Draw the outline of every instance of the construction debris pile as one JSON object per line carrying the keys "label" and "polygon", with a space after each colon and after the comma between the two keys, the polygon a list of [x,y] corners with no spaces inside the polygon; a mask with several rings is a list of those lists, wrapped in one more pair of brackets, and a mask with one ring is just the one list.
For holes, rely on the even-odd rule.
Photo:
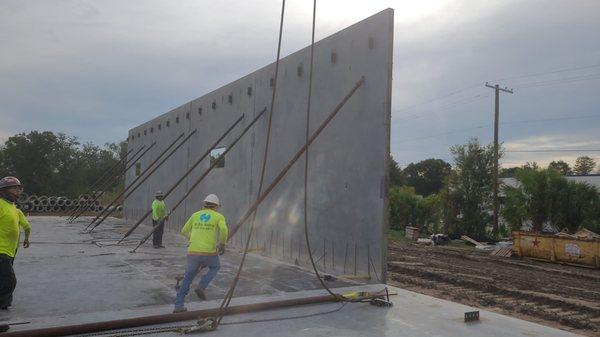
{"label": "construction debris pile", "polygon": [[[60,213],[77,210],[92,212],[100,212],[105,209],[99,200],[95,200],[93,196],[88,194],[81,195],[74,199],[71,199],[63,196],[29,195],[23,193],[17,202],[17,207],[24,212],[41,213]],[[114,206],[118,212],[122,211],[122,205]]]}

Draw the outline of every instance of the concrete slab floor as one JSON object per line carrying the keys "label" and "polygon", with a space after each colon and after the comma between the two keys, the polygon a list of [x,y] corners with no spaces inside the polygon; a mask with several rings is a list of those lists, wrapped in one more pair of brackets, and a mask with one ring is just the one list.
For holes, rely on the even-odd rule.
{"label": "concrete slab floor", "polygon": [[[185,241],[176,235],[166,232],[165,244],[168,248],[156,250],[145,245],[135,255],[128,252],[133,246],[106,246],[124,229],[118,220],[112,219],[106,226],[102,225],[94,235],[80,234],[84,222],[68,225],[64,223],[64,218],[48,217],[32,217],[32,247],[19,251],[15,266],[19,281],[12,310],[0,317],[3,322],[31,322],[27,324],[11,326],[11,332],[45,327],[77,324],[168,313],[172,310],[174,275],[183,272]],[[464,312],[476,310],[470,307],[392,287],[388,288],[397,295],[392,297],[394,308],[375,307],[368,304],[351,304],[330,303],[227,316],[217,331],[211,332],[211,336],[394,336],[521,336],[574,337],[574,334],[490,312],[480,310],[481,322],[467,324],[463,322]],[[232,305],[244,304],[321,295],[325,294],[310,272],[259,256],[251,256],[236,298],[232,301]],[[199,301],[189,294],[187,307],[192,310],[217,307],[239,260],[239,252],[228,252],[222,260],[223,268],[208,291],[210,301]],[[341,293],[352,290],[381,290],[383,285],[353,285],[336,281],[333,285]],[[151,336],[180,336],[175,332],[162,332]],[[195,322],[191,321],[167,325],[174,326],[190,325]],[[121,332],[110,332],[105,335],[121,336]]]}
{"label": "concrete slab floor", "polygon": [[[31,245],[28,249],[19,249],[14,265],[18,281],[14,296],[13,305],[9,311],[0,313],[0,321],[31,321],[43,316],[58,316],[137,308],[166,304],[173,305],[175,294],[175,276],[183,274],[185,267],[186,239],[175,233],[165,232],[163,241],[165,249],[153,249],[150,240],[135,253],[129,252],[150,227],[141,226],[124,245],[113,245],[129,227],[119,219],[109,218],[89,235],[80,233],[92,218],[81,218],[73,224],[66,224],[66,217],[29,217],[32,226]],[[298,267],[284,264],[262,256],[250,254],[236,290],[236,297],[313,289],[320,289],[320,284],[313,274]],[[209,299],[222,298],[229,287],[241,257],[240,252],[231,250],[221,257],[221,269],[205,293]],[[186,301],[200,301],[191,291]],[[331,285],[340,286],[352,284],[348,282],[334,281]]]}

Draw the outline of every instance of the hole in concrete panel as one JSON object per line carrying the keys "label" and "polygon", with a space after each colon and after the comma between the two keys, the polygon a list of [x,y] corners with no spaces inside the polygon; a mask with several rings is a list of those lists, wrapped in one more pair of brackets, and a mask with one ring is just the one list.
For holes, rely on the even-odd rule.
{"label": "hole in concrete panel", "polygon": [[302,64],[299,64],[297,68],[297,74],[300,78],[302,76],[303,72],[303,68]]}
{"label": "hole in concrete panel", "polygon": [[374,49],[374,39],[373,37],[369,37],[368,46],[369,44],[369,49]]}
{"label": "hole in concrete panel", "polygon": [[152,126],[150,129],[151,134],[152,132],[153,134],[154,129]]}
{"label": "hole in concrete panel", "polygon": [[141,136],[139,131],[137,136],[138,136],[139,139]]}
{"label": "hole in concrete panel", "polygon": [[146,135],[147,135],[147,130],[144,130],[143,134]]}
{"label": "hole in concrete panel", "polygon": [[335,50],[331,52],[331,63],[334,64],[337,62],[337,53]]}
{"label": "hole in concrete panel", "polygon": [[250,96],[252,95],[252,87],[247,87],[247,95]]}
{"label": "hole in concrete panel", "polygon": [[198,110],[198,115],[201,115],[202,113],[202,107],[199,107]]}
{"label": "hole in concrete panel", "polygon": [[270,81],[269,83],[270,87],[274,87],[274,78],[273,79],[271,76]]}
{"label": "hole in concrete panel", "polygon": [[212,109],[215,110],[217,105],[216,106],[216,101],[213,101],[211,105]]}
{"label": "hole in concrete panel", "polygon": [[179,118],[177,115],[175,122],[176,120],[176,123],[179,123]]}
{"label": "hole in concrete panel", "polygon": [[231,94],[229,95],[228,96],[228,101],[231,105],[233,102],[233,95]]}
{"label": "hole in concrete panel", "polygon": [[161,130],[162,129],[162,125],[160,124],[158,124],[158,130]]}
{"label": "hole in concrete panel", "polygon": [[134,135],[131,135],[131,140],[135,139],[134,138]]}
{"label": "hole in concrete panel", "polygon": [[219,159],[220,156],[226,151],[226,147],[220,147],[222,148],[217,148],[211,151],[210,154],[210,165],[213,165],[217,160],[218,162],[215,166],[215,168],[222,168],[225,166],[225,162],[224,157],[223,157]]}
{"label": "hole in concrete panel", "polygon": [[169,127],[170,125],[170,121],[167,120],[166,122],[166,126]]}
{"label": "hole in concrete panel", "polygon": [[186,113],[186,119],[190,120],[188,119],[190,119],[190,114],[188,113],[190,112]]}
{"label": "hole in concrete panel", "polygon": [[141,172],[141,163],[137,162],[135,165],[135,177],[140,176]]}

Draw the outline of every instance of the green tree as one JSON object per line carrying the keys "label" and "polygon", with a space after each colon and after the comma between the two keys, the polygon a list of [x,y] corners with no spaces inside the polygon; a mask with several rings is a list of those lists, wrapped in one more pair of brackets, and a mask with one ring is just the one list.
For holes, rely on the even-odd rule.
{"label": "green tree", "polygon": [[556,171],[548,169],[549,170],[522,170],[517,177],[519,185],[515,187],[505,186],[503,190],[506,197],[502,213],[504,219],[515,229],[519,228],[524,222],[531,222],[533,231],[540,232],[544,229],[544,225],[548,224],[559,230],[566,229],[573,232],[582,227],[594,228],[600,220],[598,211],[600,204],[598,192],[594,187],[584,183],[569,181]]}
{"label": "green tree", "polygon": [[437,193],[444,187],[444,181],[451,171],[451,165],[440,159],[432,159],[434,158],[421,161],[417,163],[411,163],[402,171],[405,178],[406,184],[415,188],[416,193],[425,196]]}
{"label": "green tree", "polygon": [[[76,138],[67,136],[61,133],[56,134],[49,131],[34,131],[10,136],[0,150],[0,176],[13,175],[20,178],[29,194],[46,195],[63,195],[69,197],[73,197],[86,192],[89,186],[99,177],[116,164],[120,156],[124,155],[124,144],[107,144],[107,149],[102,149],[95,145],[89,144],[80,145]],[[115,179],[110,183],[109,188],[117,188],[120,182]]]}
{"label": "green tree", "polygon": [[565,179],[560,181],[559,186],[553,187],[553,202],[550,213],[550,223],[558,230],[566,229],[572,233],[583,227],[589,228],[594,230],[598,223],[600,223],[600,217],[598,213],[600,206],[600,197],[596,188],[586,183],[582,183],[573,181],[567,181]]}
{"label": "green tree", "polygon": [[502,178],[512,178],[516,177],[516,175],[521,168],[522,167],[512,167],[508,168],[501,168],[499,173],[499,177]]}
{"label": "green tree", "polygon": [[559,161],[552,161],[548,166],[548,170],[553,170],[560,173],[561,175],[566,176],[564,175],[569,175],[572,173],[569,164],[561,160],[557,160]]}
{"label": "green tree", "polygon": [[591,173],[594,169],[596,165],[596,162],[591,157],[587,156],[581,156],[576,159],[575,165],[573,170],[575,174],[580,175],[587,175]]}
{"label": "green tree", "polygon": [[390,190],[389,200],[390,204],[390,214],[391,228],[396,229],[405,228],[408,224],[416,227],[420,227],[423,221],[424,211],[423,198],[415,193],[414,188],[406,186],[399,187],[394,185]]}
{"label": "green tree", "polygon": [[492,145],[482,146],[477,139],[472,139],[466,144],[452,147],[451,151],[454,157],[454,169],[448,180],[448,203],[457,215],[457,219],[452,222],[456,225],[452,229],[454,235],[466,234],[481,239],[486,238],[486,226],[491,222],[491,208],[493,200],[493,184],[494,154]]}
{"label": "green tree", "polygon": [[401,186],[405,184],[405,180],[403,174],[403,173],[397,162],[390,155],[390,169],[389,173],[390,179],[390,186]]}
{"label": "green tree", "polygon": [[14,175],[19,177],[23,182],[30,193],[41,194],[49,194],[57,190],[61,176],[71,163],[75,156],[77,143],[76,139],[72,138],[60,133],[56,134],[47,131],[43,132],[33,131],[28,134],[21,133],[10,137],[6,141],[2,150],[3,154],[2,158],[4,162],[2,166],[6,171],[1,175]]}
{"label": "green tree", "polygon": [[428,230],[431,234],[442,233],[443,229],[441,226],[444,215],[443,206],[444,208],[443,198],[441,194],[431,194],[423,199],[424,214],[425,214],[423,221]]}

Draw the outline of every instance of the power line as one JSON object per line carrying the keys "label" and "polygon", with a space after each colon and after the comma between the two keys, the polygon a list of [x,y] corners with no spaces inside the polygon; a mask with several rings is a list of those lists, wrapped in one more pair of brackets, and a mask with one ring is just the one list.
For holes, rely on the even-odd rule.
{"label": "power line", "polygon": [[[534,73],[530,74],[513,76],[495,79],[490,82],[492,82],[528,78],[567,72],[580,70],[589,69],[600,67],[600,64],[594,64],[579,67],[565,68],[543,72]],[[397,112],[411,110],[415,108],[438,100],[442,100],[446,98],[451,97],[458,94],[466,91],[473,88],[480,86],[482,82],[481,82],[441,95],[443,96],[434,97],[406,107],[396,110]],[[527,83],[520,83],[519,86],[529,84]],[[580,79],[585,80],[595,79],[594,77],[589,79]],[[596,73],[591,75],[597,75]]]}
{"label": "power line", "polygon": [[[595,115],[574,116],[568,117],[547,118],[543,119],[519,120],[503,122],[499,125],[521,124],[528,123],[538,123],[558,121],[571,120],[583,119],[594,118],[600,118],[600,113]],[[426,139],[452,134],[461,133],[467,131],[475,130],[484,128],[492,126],[492,124],[485,124],[483,125],[475,126],[462,129],[453,130],[441,133],[424,136],[413,138],[401,139],[396,143],[403,143]]]}
{"label": "power line", "polygon": [[402,108],[396,111],[403,111],[410,110],[416,107],[435,101],[444,99],[466,91],[472,88],[478,87],[481,84],[479,83],[445,94],[442,96],[431,98],[420,102],[410,106]]}
{"label": "power line", "polygon": [[542,153],[563,152],[600,152],[600,149],[542,149],[538,150],[506,150],[503,152],[510,153]]}
{"label": "power line", "polygon": [[593,64],[595,65],[591,65],[571,68],[566,68],[545,72],[536,73],[525,75],[520,75],[508,77],[492,80],[493,82],[524,78],[535,77],[552,74],[565,72],[574,71],[593,68],[600,67],[600,64]]}
{"label": "power line", "polygon": [[516,88],[528,88],[535,87],[552,85],[570,83],[591,80],[600,79],[600,73],[592,73],[594,74],[589,74],[572,77],[568,77],[566,78],[549,80],[541,81],[534,82],[522,83],[516,86]]}
{"label": "power line", "polygon": [[586,119],[589,118],[596,118],[600,117],[600,114],[597,114],[593,115],[587,115],[579,116],[563,117],[551,118],[539,119],[523,120],[511,121],[500,123],[501,125],[508,124],[528,123],[541,122],[557,121],[568,120]]}
{"label": "power line", "polygon": [[[429,113],[437,113],[443,110],[454,108],[463,105],[471,103],[491,96],[491,94],[479,94],[474,96],[468,97],[462,99],[448,104],[439,108],[435,111]],[[416,119],[421,117],[428,112],[420,112],[400,117],[399,120],[407,120]]]}

